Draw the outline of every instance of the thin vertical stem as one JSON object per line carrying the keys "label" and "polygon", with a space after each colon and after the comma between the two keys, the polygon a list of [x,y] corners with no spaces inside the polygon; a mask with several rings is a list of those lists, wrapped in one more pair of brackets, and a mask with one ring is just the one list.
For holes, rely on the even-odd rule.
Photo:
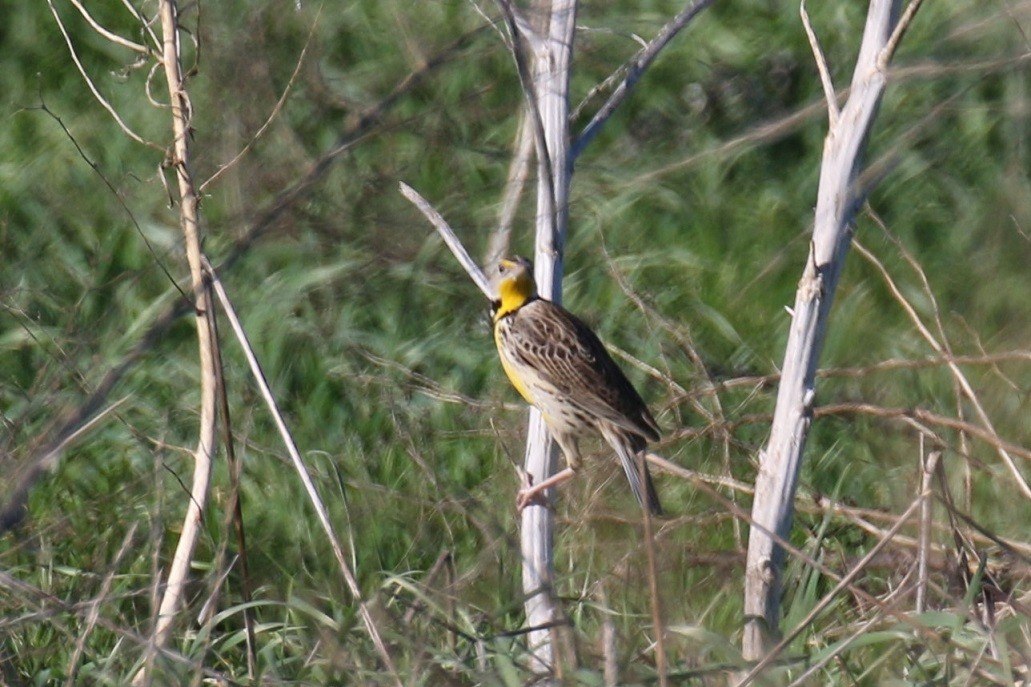
{"label": "thin vertical stem", "polygon": [[[192,111],[182,74],[180,55],[178,11],[174,0],[159,0],[159,12],[162,34],[162,58],[171,104],[173,139],[171,166],[176,176],[179,193],[179,216],[190,270],[198,341],[201,387],[199,441],[194,454],[194,474],[181,533],[173,558],[160,604],[152,642],[159,649],[168,643],[174,617],[182,598],[194,549],[199,533],[208,495],[216,435],[216,375],[213,351],[214,342],[206,318],[211,306],[209,293],[205,286],[201,259],[198,199],[190,166],[189,135]],[[146,680],[145,668],[135,675],[134,684],[143,684]]]}
{"label": "thin vertical stem", "polygon": [[941,455],[940,450],[924,455],[924,435],[920,434],[921,469],[921,492],[924,496],[920,513],[920,527],[918,551],[917,591],[915,604],[917,613],[923,613],[926,609],[926,598],[928,578],[928,558],[929,554],[933,504],[929,496],[931,492],[933,478]]}

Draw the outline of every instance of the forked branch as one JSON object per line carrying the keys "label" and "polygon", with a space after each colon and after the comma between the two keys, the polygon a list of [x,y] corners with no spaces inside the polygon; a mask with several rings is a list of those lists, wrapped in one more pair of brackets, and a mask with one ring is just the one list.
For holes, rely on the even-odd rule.
{"label": "forked branch", "polygon": [[823,152],[813,238],[796,297],[770,437],[760,456],[746,566],[744,656],[747,660],[760,660],[777,641],[779,618],[780,577],[784,561],[784,550],[770,533],[787,540],[793,519],[793,504],[803,454],[813,415],[816,374],[829,315],[839,277],[851,242],[851,228],[860,200],[856,183],[865,146],[886,84],[886,65],[894,48],[889,42],[899,33],[899,0],[872,0],[869,6],[864,32],[847,101],[836,119],[832,117]]}

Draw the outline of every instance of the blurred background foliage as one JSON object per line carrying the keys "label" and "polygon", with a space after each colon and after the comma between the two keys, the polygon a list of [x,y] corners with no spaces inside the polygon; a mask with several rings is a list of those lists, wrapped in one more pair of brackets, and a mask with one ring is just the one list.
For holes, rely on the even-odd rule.
{"label": "blurred background foliage", "polygon": [[[402,179],[431,199],[475,255],[484,255],[497,220],[523,98],[491,5],[457,1],[316,3],[227,2],[183,6],[196,178],[203,180],[204,248],[221,273],[337,524],[352,542],[362,589],[377,605],[401,669],[413,684],[519,684],[521,597],[514,500],[526,413],[497,366],[482,299],[421,216],[396,191]],[[794,290],[805,259],[826,123],[820,86],[795,2],[719,1],[671,44],[577,163],[571,203],[565,299],[619,353],[667,432],[659,451],[690,470],[750,483],[769,424]],[[154,65],[96,35],[69,3],[13,0],[0,27],[0,413],[0,486],[8,492],[41,447],[182,296],[188,276],[165,157],[171,122]],[[963,367],[1002,437],[1027,448],[1031,279],[1027,37],[1031,3],[927,3],[902,44],[870,146],[868,163],[883,176],[856,226],[856,237],[880,260],[931,331],[959,356],[1023,352],[1023,356]],[[197,428],[198,378],[192,318],[179,317],[149,342],[104,400],[119,407],[69,449],[32,489],[23,521],[0,537],[0,567],[50,598],[0,591],[3,678],[12,684],[122,683],[144,651],[112,628],[148,633],[157,572],[167,567],[183,510]],[[233,430],[245,466],[241,490],[259,621],[259,667],[267,682],[342,683],[383,681],[324,539],[234,343],[223,335]],[[625,680],[651,676],[647,589],[637,512],[613,461],[597,460],[558,496],[560,592],[580,643],[583,684],[598,684],[600,623],[614,617]],[[670,517],[659,529],[660,581],[674,667],[701,672],[731,660],[740,624],[745,527],[719,498],[665,475],[658,480]],[[842,279],[823,357],[826,368],[865,368],[821,379],[817,404],[859,404],[972,418],[944,365],[868,367],[934,356],[874,265],[853,251]],[[799,500],[825,495],[881,514],[884,528],[918,493],[920,446],[916,421],[855,411],[824,416],[814,424]],[[230,676],[244,676],[238,573],[227,576],[216,623],[197,631],[196,611],[221,579],[220,547],[234,548],[221,509],[231,488],[224,462],[219,463],[188,612],[174,650]],[[575,55],[573,132],[579,131],[608,93],[595,90],[680,8],[677,3],[608,1],[582,7]],[[1000,537],[1026,542],[1031,509],[991,446],[934,426],[944,443],[946,472],[957,506]],[[888,634],[825,671],[822,682],[932,678],[947,665],[951,649],[903,650],[914,637]],[[843,571],[877,540],[852,522],[802,508],[794,544]],[[865,14],[865,2],[810,6],[837,87],[847,86]],[[847,632],[862,610],[846,597],[794,647],[796,655],[817,652]],[[788,626],[831,585],[798,561],[786,580]],[[899,547],[863,584],[876,594],[900,582],[914,551]],[[89,7],[105,27],[139,43],[149,40],[122,4]],[[93,96],[73,62],[52,11],[59,15],[86,73],[127,126],[152,146],[131,140]],[[512,253],[532,253],[532,190],[527,190],[512,239]],[[97,628],[69,606],[95,599],[107,583]],[[948,565],[941,564],[936,605],[950,606]],[[174,683],[195,668],[170,661],[162,667]],[[1009,628],[1028,650],[1026,617]],[[747,509],[748,495],[724,489],[722,496]],[[934,541],[951,552],[952,538],[943,526]],[[1026,590],[1023,562],[1010,583]]]}

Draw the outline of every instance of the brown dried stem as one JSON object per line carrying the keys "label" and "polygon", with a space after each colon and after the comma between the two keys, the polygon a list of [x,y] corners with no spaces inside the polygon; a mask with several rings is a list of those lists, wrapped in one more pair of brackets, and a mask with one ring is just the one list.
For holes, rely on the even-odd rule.
{"label": "brown dried stem", "polygon": [[903,309],[921,335],[936,353],[946,358],[948,367],[957,383],[975,411],[983,427],[983,431],[979,432],[993,439],[992,443],[995,447],[999,456],[1012,475],[1017,486],[1026,498],[1031,499],[1031,487],[1016,464],[1003,442],[999,438],[992,422],[964,373],[955,362],[950,361],[950,352],[928,329],[912,305],[903,295],[888,271],[880,260],[857,241],[853,241],[856,251],[876,268],[884,280],[893,296]]}
{"label": "brown dried stem", "polygon": [[204,259],[205,267],[219,300],[249,364],[253,376],[271,414],[293,464],[303,484],[321,525],[326,534],[348,589],[358,606],[359,615],[386,669],[399,687],[403,684],[380,632],[370,611],[336,533],[327,509],[318,492],[279,409],[267,380],[228,295],[210,264]]}

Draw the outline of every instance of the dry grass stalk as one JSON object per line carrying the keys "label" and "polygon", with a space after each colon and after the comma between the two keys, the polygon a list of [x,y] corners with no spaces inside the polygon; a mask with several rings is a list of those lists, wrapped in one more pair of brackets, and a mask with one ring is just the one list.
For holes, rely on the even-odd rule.
{"label": "dry grass stalk", "polygon": [[[201,258],[199,200],[191,170],[190,147],[190,130],[193,114],[182,69],[179,36],[180,30],[178,10],[174,0],[160,0],[158,7],[162,40],[162,59],[171,107],[173,139],[170,164],[176,175],[179,195],[179,216],[190,270],[196,320],[201,386],[199,440],[194,455],[194,473],[182,529],[165,585],[153,634],[153,646],[160,648],[166,646],[171,636],[172,624],[182,600],[194,549],[200,530],[207,500],[215,448],[216,418],[216,377],[213,348],[218,344],[213,340],[207,318],[213,307],[205,281]],[[138,672],[133,681],[134,685],[145,684],[151,659],[148,655],[145,667]]]}

